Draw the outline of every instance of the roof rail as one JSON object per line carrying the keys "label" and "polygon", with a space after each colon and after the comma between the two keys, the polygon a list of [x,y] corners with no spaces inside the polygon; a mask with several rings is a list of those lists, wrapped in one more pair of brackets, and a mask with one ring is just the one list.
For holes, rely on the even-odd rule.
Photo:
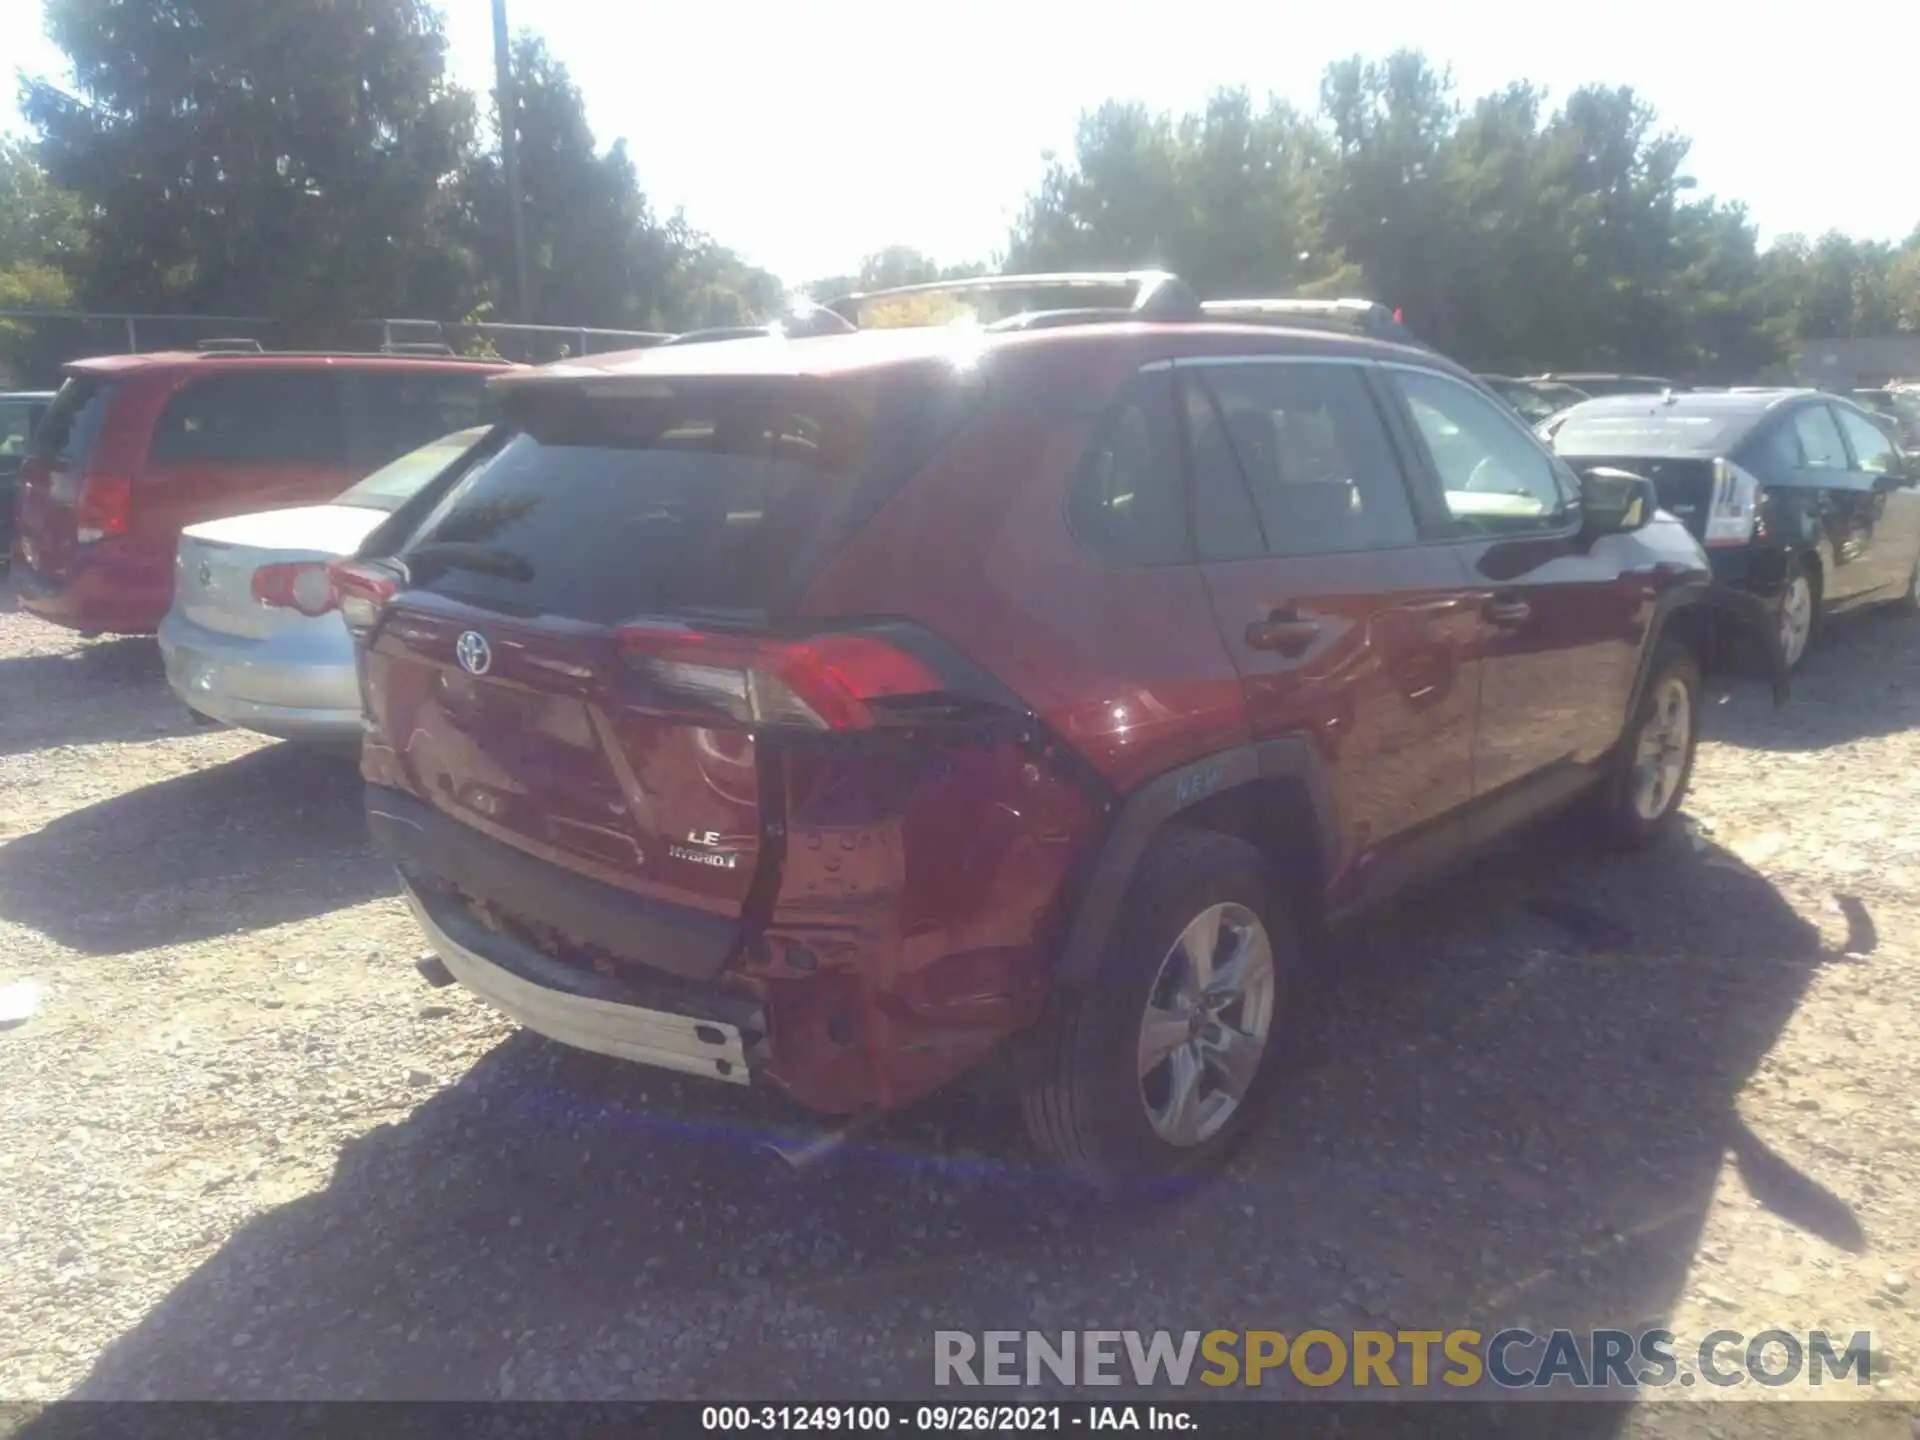
{"label": "roof rail", "polygon": [[198,342],[197,349],[200,353],[234,353],[257,354],[265,353],[264,347],[258,339],[246,337],[229,337],[227,338],[211,338]]}
{"label": "roof rail", "polygon": [[1422,344],[1397,317],[1397,312],[1382,303],[1360,298],[1251,297],[1203,302],[1200,308],[1206,319],[1238,323],[1333,329],[1414,344]]}
{"label": "roof rail", "polygon": [[205,361],[238,360],[259,356],[271,359],[426,359],[494,367],[508,366],[514,363],[495,355],[461,355],[444,346],[425,348],[390,347],[377,350],[319,349],[209,348],[202,345],[197,354]]}
{"label": "roof rail", "polygon": [[1056,272],[984,276],[928,282],[857,292],[825,302],[825,308],[858,326],[862,309],[875,301],[922,296],[962,296],[1101,289],[1126,292],[1127,299],[1122,305],[1019,311],[995,323],[1004,327],[1042,323],[1038,317],[1073,316],[1050,323],[1080,323],[1086,320],[1126,317],[1143,320],[1192,319],[1201,315],[1198,298],[1180,277],[1162,270],[1108,272]]}
{"label": "roof rail", "polygon": [[451,345],[438,342],[392,342],[382,346],[382,353],[396,355],[431,357],[454,357],[456,353]]}
{"label": "roof rail", "polygon": [[750,338],[766,338],[772,333],[767,326],[724,326],[694,330],[675,335],[661,342],[661,346],[673,346],[708,343],[728,340]]}

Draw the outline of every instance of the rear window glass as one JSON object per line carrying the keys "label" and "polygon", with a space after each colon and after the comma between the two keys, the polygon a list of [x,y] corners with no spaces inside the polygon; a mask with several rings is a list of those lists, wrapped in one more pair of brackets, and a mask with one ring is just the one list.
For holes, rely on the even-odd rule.
{"label": "rear window glass", "polygon": [[384,466],[337,497],[334,503],[338,505],[393,512],[468,451],[488,433],[487,427],[477,427],[443,437],[433,443],[410,452]]}
{"label": "rear window glass", "polygon": [[936,376],[915,371],[823,381],[679,382],[645,397],[589,398],[574,388],[521,405],[520,430],[495,456],[458,480],[401,552],[417,586],[509,614],[550,614],[609,625],[639,614],[685,611],[760,616],[786,608],[831,555],[951,434],[978,401],[979,381],[944,369]]}
{"label": "rear window glass", "polygon": [[1583,413],[1576,411],[1568,416],[1553,436],[1554,449],[1563,456],[1647,455],[1652,456],[1711,456],[1720,454],[1728,443],[1751,426],[1753,417],[1743,414],[1615,412]]}
{"label": "rear window glass", "polygon": [[345,465],[347,458],[339,376],[323,371],[259,371],[195,377],[170,398],[154,427],[149,453],[150,463],[221,463]]}
{"label": "rear window glass", "polygon": [[37,456],[68,467],[84,465],[99,435],[118,389],[114,383],[87,376],[74,376],[63,384],[33,438],[32,451]]}

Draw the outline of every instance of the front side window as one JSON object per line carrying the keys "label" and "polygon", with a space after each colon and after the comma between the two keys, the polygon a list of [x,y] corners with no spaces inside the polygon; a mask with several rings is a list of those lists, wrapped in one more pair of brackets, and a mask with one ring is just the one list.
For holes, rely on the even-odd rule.
{"label": "front side window", "polygon": [[1216,560],[1351,552],[1412,544],[1418,536],[1404,478],[1361,371],[1353,365],[1290,363],[1203,364],[1182,371],[1182,396],[1191,455],[1197,536],[1202,559]]}
{"label": "front side window", "polygon": [[1096,432],[1093,442],[1069,488],[1068,524],[1082,545],[1107,564],[1126,567],[1181,563],[1190,559],[1176,448],[1172,439],[1173,416],[1169,377],[1165,371],[1141,376],[1131,383]]}
{"label": "front side window", "polygon": [[1792,424],[1803,454],[1803,467],[1808,470],[1845,471],[1848,467],[1846,451],[1831,411],[1826,405],[1805,405],[1792,415]]}
{"label": "front side window", "polygon": [[1883,476],[1893,474],[1897,467],[1895,446],[1881,428],[1849,410],[1839,409],[1836,413],[1854,453],[1857,469],[1870,475]]}
{"label": "front side window", "polygon": [[1440,480],[1447,509],[1456,526],[1466,533],[1493,533],[1558,528],[1566,522],[1578,490],[1569,473],[1497,407],[1468,386],[1429,371],[1394,370],[1388,373],[1403,397]]}

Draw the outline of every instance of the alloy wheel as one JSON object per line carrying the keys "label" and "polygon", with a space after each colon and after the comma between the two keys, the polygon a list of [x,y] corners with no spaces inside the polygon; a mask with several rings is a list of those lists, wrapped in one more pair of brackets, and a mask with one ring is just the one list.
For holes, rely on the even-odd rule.
{"label": "alloy wheel", "polygon": [[1797,571],[1790,579],[1781,599],[1779,618],[1782,648],[1787,665],[1791,667],[1798,664],[1806,650],[1813,623],[1813,589],[1805,572]]}
{"label": "alloy wheel", "polygon": [[1660,819],[1677,798],[1686,767],[1692,727],[1691,696],[1685,681],[1671,674],[1661,681],[1654,694],[1652,711],[1639,733],[1636,754],[1633,801],[1636,813],[1646,822]]}
{"label": "alloy wheel", "polygon": [[1216,1135],[1245,1101],[1266,1050],[1274,1012],[1275,972],[1271,940],[1259,917],[1244,905],[1224,903],[1208,907],[1189,922],[1164,957],[1151,989],[1139,1033],[1138,1066],[1141,1100],[1156,1136],[1170,1145],[1188,1149]]}

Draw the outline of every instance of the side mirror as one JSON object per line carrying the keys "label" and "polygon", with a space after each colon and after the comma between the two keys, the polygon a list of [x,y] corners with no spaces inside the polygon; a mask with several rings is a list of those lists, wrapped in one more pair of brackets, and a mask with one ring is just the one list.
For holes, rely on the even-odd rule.
{"label": "side mirror", "polygon": [[1633,531],[1650,522],[1659,503],[1658,493],[1652,481],[1640,475],[1609,467],[1596,467],[1580,473],[1583,532],[1590,538]]}

